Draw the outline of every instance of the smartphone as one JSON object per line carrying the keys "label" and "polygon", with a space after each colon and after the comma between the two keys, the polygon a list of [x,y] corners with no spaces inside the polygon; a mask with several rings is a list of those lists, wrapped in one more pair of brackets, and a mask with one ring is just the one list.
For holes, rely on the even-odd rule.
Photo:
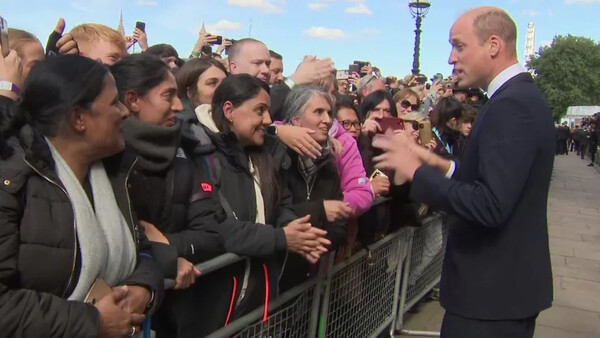
{"label": "smartphone", "polygon": [[223,40],[223,37],[219,35],[217,36],[216,37],[216,41],[211,43],[211,45],[221,45]]}
{"label": "smartphone", "polygon": [[10,51],[9,49],[8,32],[8,28],[6,20],[1,16],[0,17],[0,41],[2,49],[2,53],[3,57],[9,56],[8,55]]}
{"label": "smartphone", "polygon": [[433,138],[432,131],[431,123],[428,121],[424,122],[419,123],[419,130],[420,142],[422,146],[426,146],[432,139]]}
{"label": "smartphone", "polygon": [[139,29],[144,32],[145,32],[145,26],[146,26],[145,22],[137,21],[135,27]]}
{"label": "smartphone", "polygon": [[339,80],[344,80],[348,79],[349,75],[349,71],[347,70],[337,70],[336,73],[336,79]]}
{"label": "smartphone", "polygon": [[[225,50],[226,55],[230,54],[229,53],[229,50],[231,46],[227,46],[226,45]],[[237,42],[236,41],[235,39],[226,39],[230,41],[231,41],[232,45]]]}
{"label": "smartphone", "polygon": [[388,178],[388,176],[378,169],[374,169],[376,170],[371,174],[369,180],[370,178],[370,182],[371,181],[375,178],[379,176],[382,176]]}
{"label": "smartphone", "polygon": [[382,118],[377,120],[381,128],[381,133],[385,133],[388,129],[392,129],[393,131],[398,130],[404,130],[404,122],[402,119],[394,117],[384,117]]}
{"label": "smartphone", "polygon": [[349,74],[354,74],[354,73],[360,76],[360,66],[356,64],[353,64],[349,65],[349,71],[348,69]]}

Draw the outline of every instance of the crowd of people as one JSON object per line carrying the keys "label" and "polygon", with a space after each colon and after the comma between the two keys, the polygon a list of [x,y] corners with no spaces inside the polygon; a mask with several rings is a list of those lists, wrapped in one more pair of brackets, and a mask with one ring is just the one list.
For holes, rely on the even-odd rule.
{"label": "crowd of people", "polygon": [[[256,39],[224,40],[213,53],[211,46],[218,37],[207,33],[200,34],[187,61],[169,44],[148,45],[145,32],[138,27],[130,37],[102,24],[84,23],[65,33],[62,18],[44,48],[38,38],[23,30],[8,28],[10,54],[0,57],[0,81],[12,84],[0,90],[0,187],[0,331],[9,336],[111,337],[136,335],[145,316],[152,314],[152,328],[159,337],[197,337],[209,334],[311,277],[324,254],[338,250],[337,260],[346,259],[362,245],[370,244],[399,226],[416,225],[433,209],[446,209],[413,197],[410,181],[395,179],[398,171],[385,164],[386,146],[374,146],[383,135],[400,134],[412,155],[450,181],[461,166],[472,127],[487,96],[480,88],[488,83],[462,83],[460,76],[410,74],[400,80],[394,76],[382,77],[378,69],[363,61],[356,73],[337,71],[331,59],[307,56],[289,77],[283,76],[283,56]],[[246,259],[204,276],[194,265],[229,251]],[[175,288],[164,291],[163,278],[175,279]],[[140,45],[141,53],[127,54],[133,43]],[[494,27],[494,10],[487,23]],[[373,203],[388,197],[389,203]]]}
{"label": "crowd of people", "polygon": [[596,163],[596,155],[598,151],[598,147],[600,140],[600,135],[597,130],[600,126],[600,111],[592,116],[581,119],[580,124],[575,124],[570,128],[567,121],[565,121],[561,124],[556,126],[557,155],[568,155],[569,151],[574,152],[583,160],[586,159],[586,154],[588,154],[590,159],[588,166],[593,167]]}

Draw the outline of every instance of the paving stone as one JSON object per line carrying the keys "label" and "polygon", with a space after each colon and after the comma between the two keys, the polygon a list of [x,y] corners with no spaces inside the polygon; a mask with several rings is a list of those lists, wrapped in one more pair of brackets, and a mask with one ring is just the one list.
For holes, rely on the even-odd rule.
{"label": "paving stone", "polygon": [[586,333],[574,332],[569,330],[565,330],[551,327],[537,325],[535,331],[534,338],[599,338],[600,334],[592,333]]}
{"label": "paving stone", "polygon": [[600,332],[600,321],[597,313],[576,309],[559,306],[553,306],[553,307],[542,312],[539,316],[536,324],[539,325],[577,332],[594,333]]}

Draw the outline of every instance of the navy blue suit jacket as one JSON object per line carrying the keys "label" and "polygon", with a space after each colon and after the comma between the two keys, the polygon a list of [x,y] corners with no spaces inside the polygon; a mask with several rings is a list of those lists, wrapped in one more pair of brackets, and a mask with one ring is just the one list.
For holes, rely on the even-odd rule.
{"label": "navy blue suit jacket", "polygon": [[411,190],[411,196],[415,201],[423,202],[448,213],[449,235],[441,282],[441,303],[447,311],[469,318],[491,320],[527,318],[542,310],[551,306],[553,289],[547,226],[547,200],[554,158],[555,140],[551,110],[528,73],[521,73],[508,81],[495,93],[481,110],[469,136],[460,167],[451,180],[435,169],[424,164],[416,171]]}

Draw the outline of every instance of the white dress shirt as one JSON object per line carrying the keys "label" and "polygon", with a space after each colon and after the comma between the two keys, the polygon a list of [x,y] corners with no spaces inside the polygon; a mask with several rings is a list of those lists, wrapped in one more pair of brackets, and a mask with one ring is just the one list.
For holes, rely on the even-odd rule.
{"label": "white dress shirt", "polygon": [[501,86],[514,77],[519,74],[525,72],[525,69],[518,63],[516,63],[501,72],[492,80],[488,86],[487,91],[488,98],[492,98],[495,93]]}

